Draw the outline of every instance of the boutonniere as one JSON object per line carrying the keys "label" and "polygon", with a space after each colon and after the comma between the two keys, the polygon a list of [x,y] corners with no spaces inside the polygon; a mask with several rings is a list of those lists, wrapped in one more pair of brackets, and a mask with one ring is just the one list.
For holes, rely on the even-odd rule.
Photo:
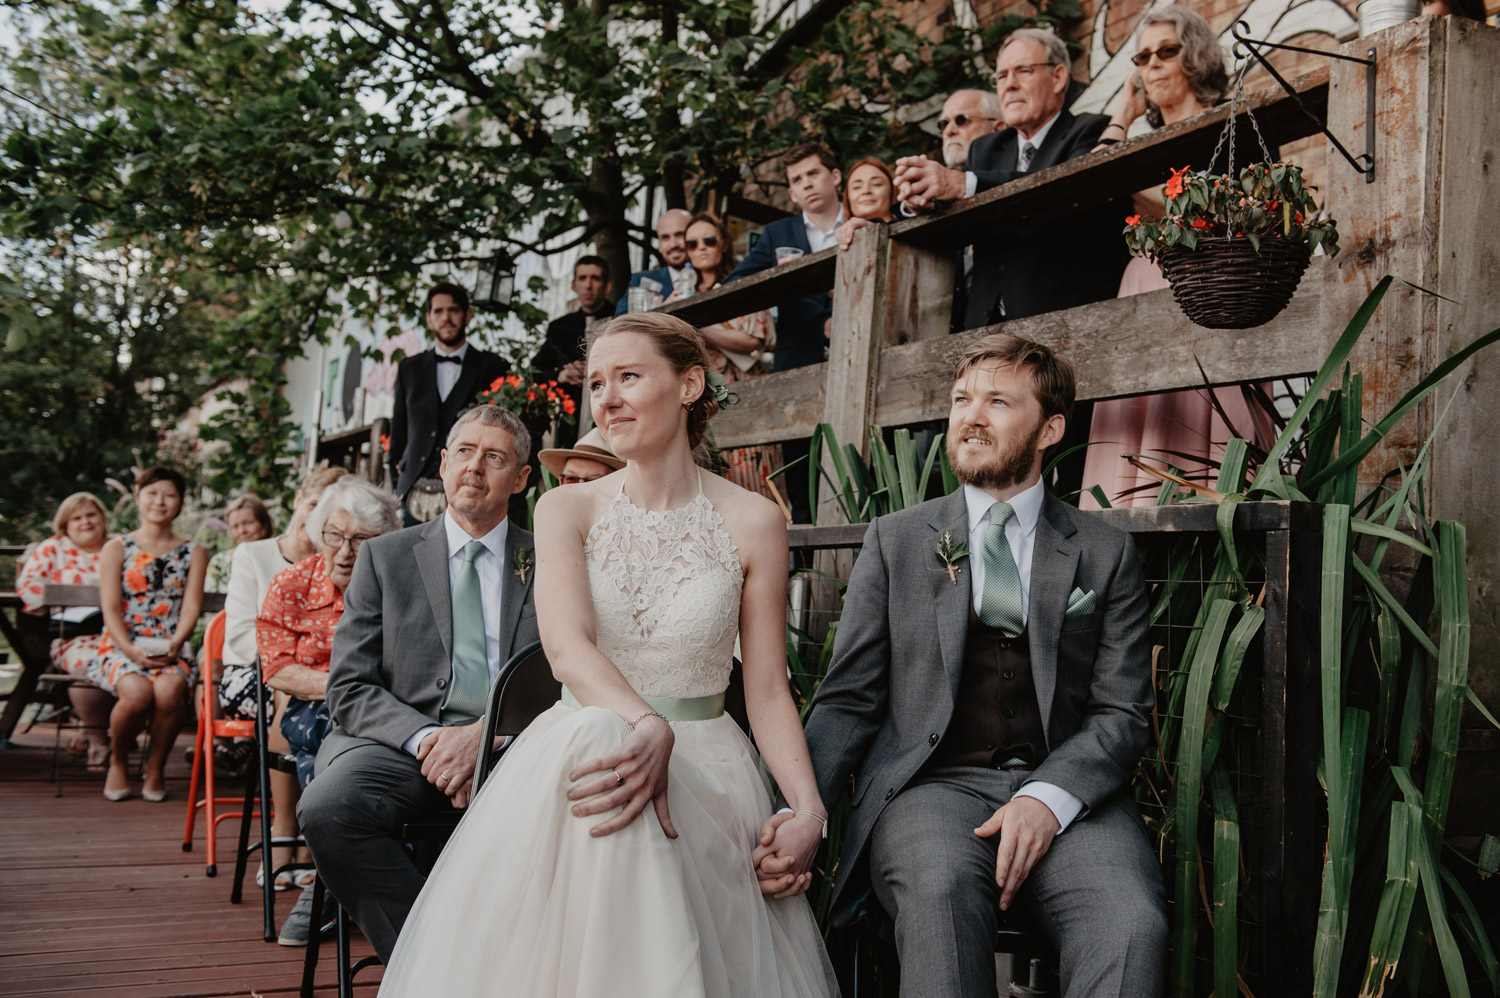
{"label": "boutonniere", "polygon": [[534,562],[530,549],[517,549],[514,554],[515,574],[522,584],[526,583],[528,574],[534,566]]}
{"label": "boutonniere", "polygon": [[945,529],[940,536],[935,551],[935,556],[946,570],[952,584],[957,585],[958,562],[968,557],[969,553],[965,544],[961,543],[955,543],[953,531]]}

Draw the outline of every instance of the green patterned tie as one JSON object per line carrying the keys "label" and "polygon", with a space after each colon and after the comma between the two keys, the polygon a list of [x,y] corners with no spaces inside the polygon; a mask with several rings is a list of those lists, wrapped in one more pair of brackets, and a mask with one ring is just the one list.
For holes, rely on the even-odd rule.
{"label": "green patterned tie", "polygon": [[440,717],[444,725],[473,722],[485,712],[489,686],[489,675],[481,584],[474,561],[485,548],[481,541],[472,540],[464,547],[464,560],[456,575],[452,587],[452,644],[451,675],[448,693]]}
{"label": "green patterned tie", "polygon": [[1018,570],[1009,544],[1005,536],[1005,524],[1014,514],[1012,507],[1006,502],[996,502],[989,511],[989,522],[982,541],[982,554],[985,577],[978,616],[985,625],[999,630],[1007,636],[1016,636],[1024,627],[1022,588]]}

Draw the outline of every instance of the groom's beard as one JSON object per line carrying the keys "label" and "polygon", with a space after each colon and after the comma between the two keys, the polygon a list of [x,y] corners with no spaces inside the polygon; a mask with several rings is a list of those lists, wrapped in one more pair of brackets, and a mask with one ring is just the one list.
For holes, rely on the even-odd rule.
{"label": "groom's beard", "polygon": [[950,463],[959,481],[981,489],[1005,489],[1019,484],[1029,477],[1035,461],[1036,445],[1045,426],[1045,420],[1039,420],[1029,435],[997,451],[992,451],[984,457],[970,460],[960,457],[958,444],[965,436],[976,436],[993,440],[997,437],[992,430],[961,426],[949,429],[947,437],[947,450]]}

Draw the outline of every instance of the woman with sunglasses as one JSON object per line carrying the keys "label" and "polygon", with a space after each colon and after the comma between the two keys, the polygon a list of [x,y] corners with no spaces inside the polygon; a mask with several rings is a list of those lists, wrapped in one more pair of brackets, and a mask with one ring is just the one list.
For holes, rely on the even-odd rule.
{"label": "woman with sunglasses", "polygon": [[99,563],[101,607],[106,628],[89,668],[90,681],[118,698],[110,716],[111,755],[103,794],[111,802],[129,798],[128,757],[139,733],[150,723],[151,745],[141,796],[149,802],[165,801],[164,765],[185,716],[193,660],[187,644],[200,616],[208,557],[204,549],[172,531],[183,506],[186,482],[178,471],[160,466],[145,470],[136,478],[134,495],[142,526],[104,545]]}
{"label": "woman with sunglasses", "polygon": [[[1233,430],[1217,415],[1205,389],[1105,401],[1094,405],[1090,439],[1105,445],[1090,447],[1085,462],[1084,485],[1100,484],[1114,505],[1154,504],[1160,482],[1129,463],[1126,454],[1143,455],[1147,461],[1169,461],[1193,477],[1206,477],[1229,437],[1248,434],[1257,445],[1269,444],[1274,434],[1265,417],[1246,404],[1239,389],[1217,391],[1219,403],[1232,420]],[[1118,144],[1142,114],[1153,129],[1184,120],[1226,100],[1229,83],[1222,50],[1210,25],[1201,15],[1179,4],[1149,11],[1142,17],[1132,61],[1136,66],[1095,151]],[[1123,274],[1117,297],[1125,297],[1169,287],[1156,264],[1146,258],[1132,257]],[[1157,217],[1164,211],[1159,185],[1134,195],[1134,213]],[[1207,162],[1213,152],[1210,145],[1193,165]],[[1237,143],[1240,150],[1259,149],[1253,140]],[[1080,501],[1085,508],[1098,505],[1087,492]],[[1222,156],[1213,169],[1226,170],[1227,158]]]}
{"label": "woman with sunglasses", "polygon": [[[709,347],[709,358],[713,369],[730,383],[767,373],[767,362],[775,349],[775,329],[769,310],[760,311],[703,327],[699,330]],[[688,255],[697,279],[696,292],[701,293],[718,287],[737,262],[726,224],[712,213],[700,212],[693,216],[685,232]],[[780,465],[780,449],[775,446],[759,446],[720,451],[719,456],[726,465],[725,477],[744,488],[782,502],[769,483],[769,477]],[[681,297],[675,291],[668,301]]]}

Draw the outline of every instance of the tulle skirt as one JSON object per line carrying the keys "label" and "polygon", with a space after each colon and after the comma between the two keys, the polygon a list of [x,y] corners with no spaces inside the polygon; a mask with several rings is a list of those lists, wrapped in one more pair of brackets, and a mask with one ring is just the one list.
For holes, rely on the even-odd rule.
{"label": "tulle skirt", "polygon": [[802,897],[777,901],[761,896],[749,858],[771,806],[768,785],[753,747],[730,717],[673,723],[676,740],[669,770],[668,806],[679,838],[668,840],[650,806],[625,830],[596,839],[588,831],[605,816],[574,817],[566,797],[571,769],[618,747],[628,730],[621,718],[601,708],[572,708],[559,703],[538,718],[507,752],[444,850],[404,927],[380,991],[381,996],[610,996],[614,998],[802,998],[838,993],[810,907]]}

